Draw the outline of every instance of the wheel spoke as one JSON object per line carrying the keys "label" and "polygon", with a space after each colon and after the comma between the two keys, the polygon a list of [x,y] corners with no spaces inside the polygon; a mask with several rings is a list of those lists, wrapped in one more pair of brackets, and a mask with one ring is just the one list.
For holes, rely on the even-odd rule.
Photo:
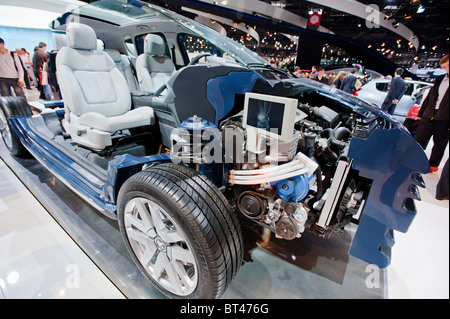
{"label": "wheel spoke", "polygon": [[181,241],[184,241],[184,238],[178,233],[176,228],[170,221],[157,205],[153,203],[149,203],[151,214],[152,222],[157,234],[167,243],[173,243]]}
{"label": "wheel spoke", "polygon": [[134,229],[130,227],[131,228],[127,228],[127,234],[129,239],[132,240],[136,241],[140,243],[145,246],[148,246],[149,238],[146,234],[138,230]]}
{"label": "wheel spoke", "polygon": [[155,254],[156,252],[157,254],[156,247],[153,245],[151,244],[147,246],[143,254],[139,259],[140,263],[145,267],[143,268],[147,268],[153,258]]}
{"label": "wheel spoke", "polygon": [[143,224],[147,229],[148,230],[155,227],[154,226],[151,216],[150,218],[151,213],[145,204],[144,200],[140,198],[136,198],[133,202],[137,211],[138,212]]}
{"label": "wheel spoke", "polygon": [[153,226],[158,234],[166,229],[167,229],[166,225],[163,220],[162,213],[159,207],[155,204],[149,201],[148,205],[150,210],[151,216],[151,222]]}
{"label": "wheel spoke", "polygon": [[[167,264],[165,269],[168,276],[168,280],[172,285],[172,286],[177,294],[181,294],[182,292],[183,287],[182,286],[182,282],[187,284],[187,283],[184,277],[188,275],[184,271],[184,274],[179,277],[177,271],[177,265],[175,265],[165,256],[167,260]],[[180,279],[180,277],[182,278],[184,279]],[[187,285],[186,288],[188,287]]]}
{"label": "wheel spoke", "polygon": [[[179,283],[183,285],[187,288],[192,288],[196,281],[191,278],[190,277],[186,271],[185,267],[179,262],[172,260],[171,263],[171,268],[172,266],[177,275],[176,278]],[[196,274],[193,275],[196,276]]]}
{"label": "wheel spoke", "polygon": [[192,272],[191,276],[187,273],[187,269],[184,267],[191,267],[195,264],[195,260],[193,255],[190,251],[179,246],[172,246],[167,249],[169,259],[172,267],[177,274],[177,279],[180,280],[181,284],[187,287],[192,287],[195,283],[197,274]]}
{"label": "wheel spoke", "polygon": [[135,216],[130,214],[126,214],[125,217],[125,223],[130,224],[128,225],[133,226],[141,232],[145,234],[146,233],[147,233],[150,228],[149,229],[148,225],[145,225],[143,221],[139,219]]}
{"label": "wheel spoke", "polygon": [[152,266],[152,267],[154,274],[154,278],[155,278],[159,281],[162,274],[165,269],[166,264],[168,264],[168,260],[166,255],[163,253],[157,252],[157,254],[158,254],[154,263]]}
{"label": "wheel spoke", "polygon": [[170,254],[169,254],[171,261],[178,260],[182,262],[193,264],[195,263],[195,260],[193,255],[190,250],[185,249],[179,246],[172,246],[168,248],[168,252],[170,249]]}

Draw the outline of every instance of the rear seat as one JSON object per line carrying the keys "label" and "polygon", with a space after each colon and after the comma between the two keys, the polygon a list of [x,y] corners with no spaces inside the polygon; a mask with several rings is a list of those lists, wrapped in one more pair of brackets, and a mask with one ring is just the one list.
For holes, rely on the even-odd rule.
{"label": "rear seat", "polygon": [[128,84],[130,91],[137,90],[139,90],[139,85],[134,72],[130,61],[127,56],[123,55],[121,55],[119,51],[111,49],[105,49],[104,51],[112,58],[116,65],[116,66],[121,72],[124,76]]}

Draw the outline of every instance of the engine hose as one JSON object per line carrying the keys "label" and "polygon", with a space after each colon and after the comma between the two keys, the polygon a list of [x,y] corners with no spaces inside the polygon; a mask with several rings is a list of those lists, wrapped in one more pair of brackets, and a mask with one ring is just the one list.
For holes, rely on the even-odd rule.
{"label": "engine hose", "polygon": [[[342,149],[346,147],[347,145],[347,143],[342,141],[340,141],[336,138],[334,130],[330,128],[326,129],[321,132],[321,137],[331,139],[331,145],[338,148],[338,149]],[[340,135],[343,135],[343,133],[340,133]]]}
{"label": "engine hose", "polygon": [[[324,192],[322,177],[322,171],[319,165],[315,172],[316,177],[317,189],[316,196],[315,194],[314,198],[319,199],[323,196]],[[314,160],[317,162],[315,159]]]}
{"label": "engine hose", "polygon": [[325,114],[326,113],[321,112],[320,108],[316,107],[315,106],[312,110],[312,115],[325,121],[329,123],[332,121],[332,120],[329,115]]}
{"label": "engine hose", "polygon": [[316,145],[315,145],[317,134],[313,133],[306,133],[304,134],[305,142],[305,155],[309,157],[309,158],[313,158],[314,156]]}
{"label": "engine hose", "polygon": [[322,198],[324,194],[324,190],[322,178],[322,171],[320,167],[320,166],[316,169],[315,173],[316,177],[317,189],[317,191],[314,197],[313,197],[308,200],[307,201],[307,205],[312,208],[316,202],[318,202]]}
{"label": "engine hose", "polygon": [[344,127],[340,127],[334,130],[334,132],[335,138],[340,141],[345,140],[346,140],[351,136],[351,132],[348,128]]}

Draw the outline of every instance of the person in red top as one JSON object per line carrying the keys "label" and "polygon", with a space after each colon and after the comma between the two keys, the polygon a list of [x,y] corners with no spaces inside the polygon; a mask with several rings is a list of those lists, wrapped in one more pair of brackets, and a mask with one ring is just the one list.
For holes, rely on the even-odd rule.
{"label": "person in red top", "polygon": [[[46,72],[42,73],[42,71],[48,71],[45,69],[50,59],[50,55],[46,52],[47,46],[45,42],[39,42],[39,48],[35,51],[33,61],[34,59],[34,68],[36,77],[38,78],[40,82],[38,87],[44,95],[47,101],[52,100],[52,93],[51,86],[47,83],[49,83],[48,73]],[[47,74],[47,77],[43,79],[41,78],[41,74]]]}

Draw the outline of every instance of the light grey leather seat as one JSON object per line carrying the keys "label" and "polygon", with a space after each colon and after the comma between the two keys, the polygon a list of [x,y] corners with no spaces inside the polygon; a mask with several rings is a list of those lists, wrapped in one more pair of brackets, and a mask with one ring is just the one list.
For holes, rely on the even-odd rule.
{"label": "light grey leather seat", "polygon": [[117,131],[154,124],[155,120],[153,109],[147,106],[132,109],[131,95],[126,80],[109,55],[103,51],[97,51],[97,39],[94,30],[89,26],[77,23],[69,23],[66,32],[69,47],[63,47],[58,53],[56,59],[58,83],[59,83],[66,111],[63,126],[74,142],[96,150],[101,150],[112,144],[111,135]]}
{"label": "light grey leather seat", "polygon": [[164,39],[160,36],[155,34],[148,34],[144,41],[144,53],[138,56],[136,63],[136,71],[139,84],[141,90],[151,92],[155,92],[168,82],[171,77],[176,71],[175,65],[171,59],[167,54],[167,46]]}
{"label": "light grey leather seat", "polygon": [[124,76],[128,84],[130,91],[139,90],[139,85],[134,71],[132,67],[131,62],[127,56],[121,54],[118,50],[110,49],[103,50],[112,58],[116,65],[118,69]]}

